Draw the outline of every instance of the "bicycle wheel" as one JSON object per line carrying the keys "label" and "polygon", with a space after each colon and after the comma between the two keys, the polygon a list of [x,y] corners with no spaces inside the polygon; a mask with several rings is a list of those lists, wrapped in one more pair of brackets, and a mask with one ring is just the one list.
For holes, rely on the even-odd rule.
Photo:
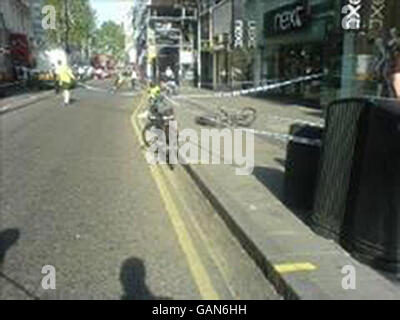
{"label": "bicycle wheel", "polygon": [[244,107],[240,112],[236,120],[236,124],[239,126],[247,127],[253,124],[256,119],[256,115],[257,111],[253,108],[249,107]]}

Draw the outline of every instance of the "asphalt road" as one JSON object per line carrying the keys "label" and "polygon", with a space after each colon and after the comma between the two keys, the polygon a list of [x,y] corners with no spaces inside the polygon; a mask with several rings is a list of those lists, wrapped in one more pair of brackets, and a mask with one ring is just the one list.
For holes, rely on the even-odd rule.
{"label": "asphalt road", "polygon": [[[165,202],[142,154],[141,147],[132,127],[131,116],[138,104],[139,97],[125,97],[80,89],[73,93],[76,100],[71,107],[61,108],[60,97],[49,99],[0,117],[0,299],[201,299],[205,297],[197,271],[202,268],[206,271],[202,276],[208,278],[217,297],[221,299],[279,299],[278,295],[246,254],[191,181],[180,171],[162,173],[187,231],[193,244],[190,253],[180,239],[180,229],[167,213]],[[56,271],[56,290],[44,290],[41,285],[44,276],[41,272],[44,265],[54,266]]]}

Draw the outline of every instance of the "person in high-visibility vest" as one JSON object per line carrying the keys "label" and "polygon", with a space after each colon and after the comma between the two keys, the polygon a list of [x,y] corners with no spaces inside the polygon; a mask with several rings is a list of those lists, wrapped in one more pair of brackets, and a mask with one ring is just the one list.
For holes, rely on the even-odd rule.
{"label": "person in high-visibility vest", "polygon": [[156,85],[155,83],[151,82],[148,91],[149,99],[154,101],[158,99],[159,98],[161,93],[161,89],[160,86]]}
{"label": "person in high-visibility vest", "polygon": [[70,104],[70,89],[72,88],[75,77],[72,71],[67,64],[63,64],[61,60],[59,61],[58,62],[58,67],[56,71],[57,76],[59,85],[60,87],[63,91],[64,102],[64,106],[66,106]]}

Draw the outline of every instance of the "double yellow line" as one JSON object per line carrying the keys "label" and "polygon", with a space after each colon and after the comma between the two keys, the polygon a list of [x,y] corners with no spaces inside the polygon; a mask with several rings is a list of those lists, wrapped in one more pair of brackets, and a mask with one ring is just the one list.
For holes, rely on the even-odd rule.
{"label": "double yellow line", "polygon": [[[196,284],[201,296],[205,300],[219,300],[220,298],[213,286],[210,278],[194,245],[193,241],[181,216],[177,205],[174,200],[169,190],[168,185],[163,175],[160,166],[150,166],[150,171],[157,186],[170,220],[177,236],[180,245],[184,253],[193,278]],[[140,102],[131,117],[131,122],[135,133],[141,144],[144,145],[140,129],[137,120],[137,116],[144,106],[146,99],[146,94],[143,94]]]}

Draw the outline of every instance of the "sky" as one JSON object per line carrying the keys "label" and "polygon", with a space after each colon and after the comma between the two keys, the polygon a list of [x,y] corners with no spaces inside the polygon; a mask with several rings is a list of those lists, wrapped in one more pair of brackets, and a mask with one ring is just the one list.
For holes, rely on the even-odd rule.
{"label": "sky", "polygon": [[101,25],[105,21],[109,20],[113,20],[114,22],[119,23],[123,22],[123,18],[127,13],[129,9],[133,6],[134,0],[90,0],[92,7],[97,11],[98,24]]}

